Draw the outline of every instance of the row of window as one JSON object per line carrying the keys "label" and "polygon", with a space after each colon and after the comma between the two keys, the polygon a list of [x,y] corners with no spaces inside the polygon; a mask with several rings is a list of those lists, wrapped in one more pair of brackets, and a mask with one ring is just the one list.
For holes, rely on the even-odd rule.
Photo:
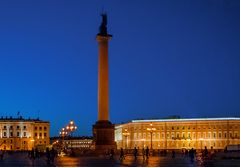
{"label": "row of window", "polygon": [[43,130],[41,129],[47,130],[47,127],[40,127],[42,126],[39,127],[35,126],[35,130]]}
{"label": "row of window", "polygon": [[[192,128],[188,127],[183,127],[181,128],[177,127],[173,127],[171,128],[167,128],[167,130],[192,130],[190,129],[195,130],[195,127]],[[209,128],[203,127],[201,128],[197,128],[200,130],[205,129],[203,130],[208,129],[217,129],[215,128]],[[147,130],[147,128],[142,128],[144,129],[139,128],[138,130],[138,128],[134,128],[134,131],[141,130]],[[218,128],[219,131],[224,130],[225,130],[228,128],[226,127],[222,128]],[[156,130],[164,130],[163,126],[162,128],[156,128]],[[228,129],[233,129],[233,128],[228,127],[230,128]],[[235,129],[239,129],[237,127]]]}
{"label": "row of window", "polygon": [[[35,130],[43,130],[41,129],[47,130],[47,127],[46,126],[42,127],[41,126],[39,127],[35,126]],[[16,126],[11,126],[13,125],[9,126],[9,129],[12,129]],[[16,129],[20,129],[20,126],[18,125],[17,124]],[[3,130],[4,128],[6,131],[7,127],[8,126],[3,126]],[[22,129],[26,129],[27,127],[26,126],[22,126]]]}
{"label": "row of window", "polygon": [[[9,129],[13,129],[14,126],[9,126]],[[7,126],[3,126],[3,129],[7,129]],[[16,129],[20,129],[20,126],[16,126]],[[23,129],[26,129],[26,126],[23,126]]]}
{"label": "row of window", "polygon": [[[36,140],[36,144],[42,144],[42,143],[46,144],[46,141],[42,142],[42,141],[37,142]],[[6,140],[3,140],[2,144],[7,144]],[[28,142],[27,141],[23,141],[23,144],[27,144]],[[11,144],[14,142],[11,140],[8,142]]]}
{"label": "row of window", "polygon": [[[174,127],[176,126],[168,127],[170,126],[166,127],[167,130],[178,130],[180,129],[185,130],[185,129],[187,130],[194,129],[192,130],[196,129],[194,125],[193,127],[187,126],[182,126],[178,127],[180,126]],[[218,129],[228,129],[226,128],[233,129],[238,129],[238,126],[228,126],[230,127],[226,126],[217,126]],[[198,126],[198,129],[216,129],[216,126],[210,126],[212,127],[208,126]],[[160,130],[164,130],[165,129],[165,126],[160,127],[156,126],[156,129],[158,130],[162,129]],[[141,130],[141,128],[134,128],[134,130]],[[145,130],[149,127],[144,127],[143,130]]]}
{"label": "row of window", "polygon": [[[16,137],[22,137],[27,137],[27,132],[23,132],[22,135],[23,136],[21,136],[21,132],[17,132],[16,135]],[[43,137],[47,137],[47,133],[39,133],[39,136],[38,133],[35,133],[35,137],[39,137],[38,136],[40,137],[45,136]],[[3,132],[2,138],[3,137],[8,137],[6,132]],[[12,131],[11,133],[10,131],[9,136],[10,137],[15,137]]]}
{"label": "row of window", "polygon": [[36,133],[35,132],[35,137],[39,137],[38,136],[40,137],[45,136],[43,137],[47,137],[47,133],[38,133],[40,134]]}
{"label": "row of window", "polygon": [[[202,133],[198,133],[198,138],[226,138],[228,137],[226,132],[222,134],[223,133],[218,133],[218,135],[217,137],[217,133],[213,132],[215,133],[207,132],[209,133],[204,132]],[[166,134],[166,138],[170,139],[170,138],[174,139],[175,138],[196,138],[196,136],[194,132],[191,136],[191,133],[183,133],[181,134],[177,133],[176,136],[173,132],[172,134],[168,133]],[[146,138],[146,133],[139,133],[140,134],[134,133],[134,139],[139,139]],[[163,138],[164,140],[165,136],[165,133],[162,133],[160,137],[160,133],[152,133],[152,139],[153,138]],[[232,138],[238,138],[238,133],[229,133],[229,137]],[[147,133],[148,134],[148,138],[150,138],[151,137],[151,133]]]}
{"label": "row of window", "polygon": [[[162,142],[161,144],[161,142],[157,143],[153,142],[153,147],[162,147],[164,148],[165,146],[170,147],[178,147],[176,148],[183,147],[196,147],[197,145],[196,143],[187,142],[187,143],[184,142],[175,144]],[[217,142],[218,143],[214,142],[203,142],[202,145],[202,147],[206,146],[213,147],[221,147],[225,145],[225,143]],[[141,142],[134,142],[134,146],[139,147],[137,146],[141,146],[144,144]],[[149,143],[145,142],[147,143],[144,143],[145,148]],[[198,143],[198,148],[199,147],[201,147],[201,143]]]}
{"label": "row of window", "polygon": [[[2,137],[7,137],[7,132],[3,132],[2,135]],[[21,137],[21,132],[17,132],[16,135],[16,137]],[[14,137],[14,133],[12,132],[10,132],[9,135],[9,137]],[[22,138],[23,137],[27,137],[27,132],[23,132]]]}

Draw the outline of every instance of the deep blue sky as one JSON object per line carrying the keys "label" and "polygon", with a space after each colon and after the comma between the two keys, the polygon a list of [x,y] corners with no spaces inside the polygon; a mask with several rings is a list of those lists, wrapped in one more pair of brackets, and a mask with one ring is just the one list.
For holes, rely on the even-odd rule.
{"label": "deep blue sky", "polygon": [[97,118],[97,70],[98,66],[97,43],[95,39],[101,20],[100,14],[103,7],[108,13],[109,32],[113,34],[113,38],[110,44],[109,52],[110,80],[110,118],[113,123],[118,123],[140,118],[160,118],[172,115],[180,115],[184,117],[205,117],[240,116],[240,0],[168,0],[164,1],[156,0],[149,1],[143,0],[111,0],[107,1],[93,0],[84,1],[76,0],[0,0],[0,115],[7,116],[16,116],[18,111],[25,117],[37,117],[39,112],[40,119],[51,121],[51,135],[57,135],[60,128],[73,118],[79,127],[77,134],[82,135],[92,135],[91,129]]}

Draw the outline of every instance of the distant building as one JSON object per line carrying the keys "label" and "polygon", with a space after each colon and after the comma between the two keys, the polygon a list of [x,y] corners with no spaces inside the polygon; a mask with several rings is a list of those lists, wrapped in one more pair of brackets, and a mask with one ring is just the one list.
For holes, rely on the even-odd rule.
{"label": "distant building", "polygon": [[147,146],[153,149],[188,149],[192,148],[197,149],[203,149],[205,146],[210,149],[212,146],[214,150],[215,149],[224,149],[228,145],[236,144],[240,144],[240,118],[233,117],[231,118],[203,118],[181,119],[180,118],[174,119],[163,119],[141,120],[132,120],[131,122],[117,125],[115,127],[115,140],[117,144],[118,149],[122,147],[123,148],[132,149],[136,147],[142,148]]}
{"label": "distant building", "polygon": [[48,121],[44,121],[37,119],[24,119],[24,118],[20,116],[19,118],[5,117],[6,118],[1,117],[0,120],[0,149],[5,150],[30,150],[34,147],[45,147],[50,144],[48,143],[50,142],[49,137],[50,124]]}
{"label": "distant building", "polygon": [[80,149],[91,149],[93,145],[93,138],[91,137],[80,136],[78,137],[70,137],[66,136],[68,137],[53,137],[49,140],[51,140],[51,144],[55,145],[55,144],[59,146],[61,145],[62,148],[66,148],[71,149],[69,148]]}

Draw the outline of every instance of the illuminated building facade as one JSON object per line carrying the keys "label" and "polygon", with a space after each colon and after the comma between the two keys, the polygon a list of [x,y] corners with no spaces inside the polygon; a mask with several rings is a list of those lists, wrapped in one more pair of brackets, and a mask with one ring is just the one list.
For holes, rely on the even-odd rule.
{"label": "illuminated building facade", "polygon": [[34,147],[41,146],[43,147],[49,145],[49,136],[50,124],[48,121],[44,121],[37,119],[24,119],[20,116],[19,118],[6,117],[6,118],[1,117],[0,120],[0,149],[5,150],[30,150]]}
{"label": "illuminated building facade", "polygon": [[133,120],[129,123],[121,124],[115,126],[115,139],[118,148],[132,149],[135,147],[140,148],[147,147],[154,149],[192,149],[190,148],[199,149],[204,149],[205,145],[209,148],[213,147],[213,149],[224,149],[227,145],[234,144],[240,144],[240,118],[232,117],[230,118],[205,118],[183,119],[164,119],[142,120]]}

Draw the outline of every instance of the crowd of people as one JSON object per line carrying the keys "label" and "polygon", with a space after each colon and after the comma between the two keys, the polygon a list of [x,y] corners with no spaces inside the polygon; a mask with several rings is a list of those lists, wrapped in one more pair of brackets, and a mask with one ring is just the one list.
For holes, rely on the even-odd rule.
{"label": "crowd of people", "polygon": [[[148,160],[151,152],[151,155],[166,156],[171,153],[171,157],[174,159],[176,157],[177,151],[179,154],[179,151],[173,150],[169,151],[165,150],[157,150],[159,151],[150,150],[147,146],[146,148],[142,148],[142,151],[139,151],[139,148],[135,147],[134,148],[133,150],[124,150],[122,147],[119,151],[119,160],[121,161],[125,159],[126,155],[131,156],[133,156],[135,160],[141,155],[143,160]],[[182,149],[182,151],[178,156],[182,157],[183,158],[189,158],[189,160],[193,163],[196,158],[197,153],[195,149],[193,148],[189,149]],[[200,152],[202,157],[201,158],[205,160],[207,159],[211,159],[213,155],[213,153],[211,150],[210,152],[206,149],[208,148],[206,146],[205,149]],[[109,155],[110,159],[114,159],[114,149],[110,149],[112,150],[109,150],[107,155]],[[214,149],[210,149],[212,150]]]}
{"label": "crowd of people", "polygon": [[35,159],[38,158],[45,156],[48,164],[53,163],[54,163],[54,160],[57,155],[56,151],[53,147],[51,150],[48,148],[47,147],[45,153],[41,152],[36,148],[32,148],[32,150],[28,152],[28,157],[34,162]]}

